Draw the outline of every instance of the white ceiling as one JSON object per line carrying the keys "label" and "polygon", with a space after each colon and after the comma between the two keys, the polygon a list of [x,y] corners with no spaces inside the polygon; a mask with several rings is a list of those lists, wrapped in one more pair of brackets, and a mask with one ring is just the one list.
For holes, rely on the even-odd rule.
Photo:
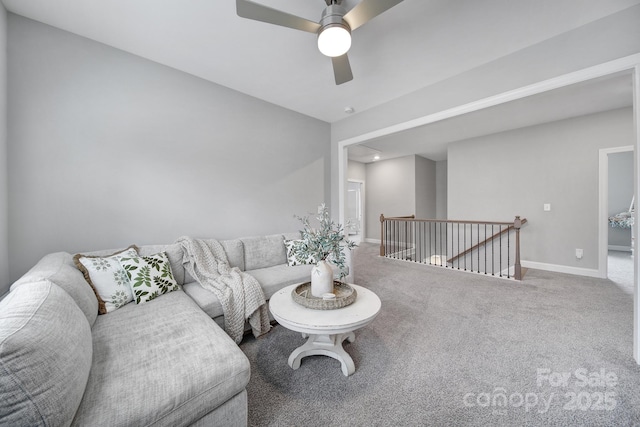
{"label": "white ceiling", "polygon": [[[350,106],[358,113],[464,72],[637,4],[637,0],[406,0],[354,31],[349,57],[355,79],[340,86],[335,86],[330,59],[318,52],[313,34],[239,18],[235,12],[234,0],[0,0],[9,11],[157,62],[272,103],[330,123],[350,117],[344,110]],[[450,142],[631,105],[631,77],[624,74],[580,84],[372,140],[362,145],[349,147],[349,159],[370,163],[376,154],[385,159],[416,154],[435,160],[446,159],[446,146]],[[252,0],[317,22],[325,5],[325,0]],[[361,0],[343,0],[346,9],[350,9]]]}
{"label": "white ceiling", "polygon": [[[330,60],[317,51],[315,35],[240,18],[236,15],[234,0],[1,0],[9,11],[106,44],[330,123],[347,117],[344,107],[351,106],[360,112],[481,65],[639,3],[633,0],[406,0],[354,31],[352,47],[349,54],[354,80],[339,86],[335,86]],[[254,0],[271,7],[317,21],[325,5],[324,0]],[[346,9],[353,7],[359,0],[345,0]]]}

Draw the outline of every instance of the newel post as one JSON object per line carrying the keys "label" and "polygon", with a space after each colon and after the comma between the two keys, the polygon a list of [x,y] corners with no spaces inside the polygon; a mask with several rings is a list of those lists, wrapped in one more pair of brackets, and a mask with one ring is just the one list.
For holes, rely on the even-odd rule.
{"label": "newel post", "polygon": [[384,237],[384,222],[385,218],[383,214],[380,215],[381,230],[380,249],[380,256],[384,257],[385,256]]}
{"label": "newel post", "polygon": [[520,216],[516,216],[514,222],[514,227],[516,235],[516,240],[514,273],[514,278],[517,280],[522,280],[522,276],[520,254],[520,229],[522,225],[522,220],[521,222]]}

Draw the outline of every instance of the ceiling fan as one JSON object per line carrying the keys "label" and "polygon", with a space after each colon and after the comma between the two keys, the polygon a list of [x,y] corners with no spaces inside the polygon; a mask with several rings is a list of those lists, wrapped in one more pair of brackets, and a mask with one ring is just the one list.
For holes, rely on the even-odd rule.
{"label": "ceiling fan", "polygon": [[326,6],[318,23],[248,0],[236,0],[236,7],[238,16],[245,18],[317,34],[318,38],[318,49],[325,55],[331,57],[336,85],[340,85],[353,79],[352,73],[347,53],[351,45],[351,32],[375,17],[403,1],[404,0],[363,0],[347,12],[342,5],[343,0],[325,0]]}

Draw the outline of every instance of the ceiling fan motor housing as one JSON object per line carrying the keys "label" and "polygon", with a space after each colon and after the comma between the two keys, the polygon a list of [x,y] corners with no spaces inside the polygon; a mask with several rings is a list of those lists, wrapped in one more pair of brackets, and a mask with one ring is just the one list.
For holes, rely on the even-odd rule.
{"label": "ceiling fan motor housing", "polygon": [[323,32],[332,28],[338,28],[346,32],[345,36],[348,38],[348,43],[343,40],[342,44],[346,46],[346,50],[337,54],[327,54],[321,47],[321,51],[328,56],[339,56],[345,53],[349,48],[351,43],[350,40],[351,29],[347,22],[343,18],[346,13],[345,8],[338,4],[331,4],[323,11],[321,19],[319,23],[320,27],[318,30],[319,48],[322,43],[320,40],[323,35]]}
{"label": "ceiling fan motor housing", "polygon": [[327,6],[323,12],[320,22],[320,28],[318,31],[318,35],[325,29],[329,27],[335,26],[339,26],[344,28],[351,32],[349,25],[344,21],[343,17],[346,13],[346,9],[342,6],[338,4],[332,4]]}

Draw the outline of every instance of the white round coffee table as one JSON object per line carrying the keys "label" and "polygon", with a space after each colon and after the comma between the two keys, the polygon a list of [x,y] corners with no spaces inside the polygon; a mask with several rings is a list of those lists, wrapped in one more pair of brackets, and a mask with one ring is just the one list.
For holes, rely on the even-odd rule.
{"label": "white round coffee table", "polygon": [[283,288],[272,296],[269,301],[269,308],[276,321],[285,328],[302,333],[304,338],[308,337],[306,343],[294,350],[288,360],[288,364],[294,369],[298,369],[302,358],[313,355],[323,355],[331,357],[340,361],[343,374],[349,376],[355,372],[355,365],[350,355],[343,349],[342,344],[345,339],[352,343],[355,339],[354,331],[369,324],[379,312],[381,307],[381,302],[377,295],[368,289],[356,285],[350,284],[357,292],[356,301],[345,307],[333,310],[319,310],[307,308],[293,301],[291,293],[299,284]]}

